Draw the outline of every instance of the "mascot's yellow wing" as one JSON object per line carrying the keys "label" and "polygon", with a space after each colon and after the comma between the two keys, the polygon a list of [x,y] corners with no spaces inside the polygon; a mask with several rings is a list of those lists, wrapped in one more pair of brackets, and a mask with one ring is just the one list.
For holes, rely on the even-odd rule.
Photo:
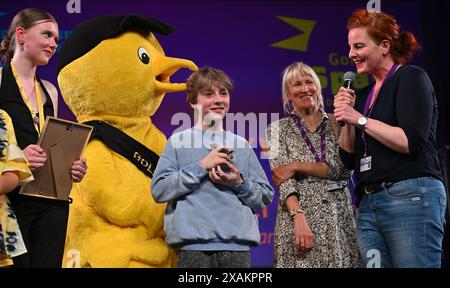
{"label": "mascot's yellow wing", "polygon": [[[167,57],[164,51],[153,32],[165,35],[169,34],[173,29],[160,21],[139,15],[104,15],[87,21],[77,26],[65,41],[58,55],[58,82],[64,99],[79,121],[101,120],[110,124],[126,133],[158,154],[161,154],[167,139],[151,122],[150,118],[157,110],[166,93],[186,90],[186,83],[172,83],[170,77],[182,67],[197,71],[197,66],[190,60]],[[88,171],[82,182],[74,186],[72,193],[73,203],[70,207],[64,265],[87,267],[173,267],[176,259],[173,250],[169,249],[164,241],[163,224],[165,205],[155,203],[151,195],[151,180],[128,160],[113,152],[101,142],[94,140],[88,144],[85,154],[87,159]]]}
{"label": "mascot's yellow wing", "polygon": [[[165,205],[155,203],[151,195],[149,178],[126,159],[112,151],[101,142],[95,140],[89,143],[85,153],[88,163],[88,172],[82,182],[75,185],[71,196],[74,200],[71,206],[67,236],[65,265],[69,264],[67,257],[73,257],[73,251],[79,252],[80,259],[80,266],[103,267],[169,267],[173,265],[175,257],[165,242],[162,229]],[[156,129],[152,140],[160,146],[155,152],[160,154],[166,140],[164,135]]]}

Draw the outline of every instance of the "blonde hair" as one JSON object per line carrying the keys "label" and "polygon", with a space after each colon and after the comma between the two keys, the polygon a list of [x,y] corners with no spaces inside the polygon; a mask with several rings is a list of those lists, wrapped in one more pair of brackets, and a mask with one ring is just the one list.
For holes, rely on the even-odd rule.
{"label": "blonde hair", "polygon": [[300,76],[310,76],[313,80],[317,87],[318,93],[318,107],[324,110],[323,98],[322,94],[320,81],[317,75],[313,69],[308,65],[301,62],[294,62],[284,69],[282,76],[282,93],[283,107],[286,114],[290,114],[292,112],[293,108],[289,102],[288,98],[289,94],[289,88],[292,83],[293,79],[297,78]]}

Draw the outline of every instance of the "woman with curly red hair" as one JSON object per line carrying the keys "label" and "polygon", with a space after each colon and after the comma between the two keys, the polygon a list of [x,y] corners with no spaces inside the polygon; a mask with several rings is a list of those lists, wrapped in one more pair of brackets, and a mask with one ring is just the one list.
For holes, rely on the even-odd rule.
{"label": "woman with curly red hair", "polygon": [[393,16],[387,14],[356,10],[348,20],[348,42],[350,47],[349,56],[356,65],[357,73],[371,75],[375,82],[365,89],[356,93],[351,89],[341,88],[336,95],[334,103],[336,119],[345,123],[339,140],[341,157],[347,168],[354,169],[356,178],[358,243],[361,255],[367,266],[384,267],[440,267],[441,259],[446,197],[437,155],[436,141],[437,103],[433,86],[426,72],[419,67],[405,64],[418,49],[418,44],[414,35],[409,32],[401,32],[399,25]]}

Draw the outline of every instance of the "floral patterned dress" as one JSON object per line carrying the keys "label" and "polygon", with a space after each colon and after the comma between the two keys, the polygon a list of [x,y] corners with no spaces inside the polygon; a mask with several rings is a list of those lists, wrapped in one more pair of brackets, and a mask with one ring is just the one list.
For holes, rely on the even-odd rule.
{"label": "floral patterned dress", "polygon": [[[1,159],[0,164],[0,174],[9,171],[13,171],[18,172],[21,184],[31,181],[33,178],[28,166],[27,162],[19,147],[17,145],[11,120],[8,114],[2,110],[0,110],[0,155]],[[6,195],[0,193],[0,267],[13,265],[12,258],[27,252],[16,218],[9,201]]]}
{"label": "floral patterned dress", "polygon": [[[351,196],[346,186],[351,173],[345,168],[338,155],[338,143],[330,121],[326,113],[322,111],[322,121],[316,131],[312,133],[307,129],[305,130],[317,152],[321,150],[320,127],[325,124],[326,154],[325,161],[329,164],[330,170],[327,178],[342,184],[342,188],[328,191],[327,179],[307,175],[297,176],[282,183],[279,190],[279,197],[274,237],[274,249],[275,267],[284,268],[323,268],[360,267],[361,263],[356,235],[356,227],[351,202]],[[271,168],[278,167],[295,161],[306,162],[315,162],[314,156],[310,150],[296,123],[292,117],[285,117],[271,124],[267,130],[267,135]],[[297,194],[307,222],[313,234],[313,249],[304,255],[300,254],[294,243],[294,225],[293,220],[285,205],[285,199],[292,194]],[[305,123],[300,119],[301,123],[306,127]]]}

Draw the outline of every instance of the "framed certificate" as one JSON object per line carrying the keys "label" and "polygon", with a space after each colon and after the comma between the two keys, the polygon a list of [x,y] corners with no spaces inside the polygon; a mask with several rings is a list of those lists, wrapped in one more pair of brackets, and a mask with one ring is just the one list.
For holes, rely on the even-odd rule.
{"label": "framed certificate", "polygon": [[66,201],[69,201],[69,197],[72,186],[71,169],[74,161],[80,158],[89,140],[93,127],[78,123],[53,117],[47,117],[39,140],[37,144],[46,152],[47,160],[42,168],[32,173],[35,180],[21,186],[20,194]]}

